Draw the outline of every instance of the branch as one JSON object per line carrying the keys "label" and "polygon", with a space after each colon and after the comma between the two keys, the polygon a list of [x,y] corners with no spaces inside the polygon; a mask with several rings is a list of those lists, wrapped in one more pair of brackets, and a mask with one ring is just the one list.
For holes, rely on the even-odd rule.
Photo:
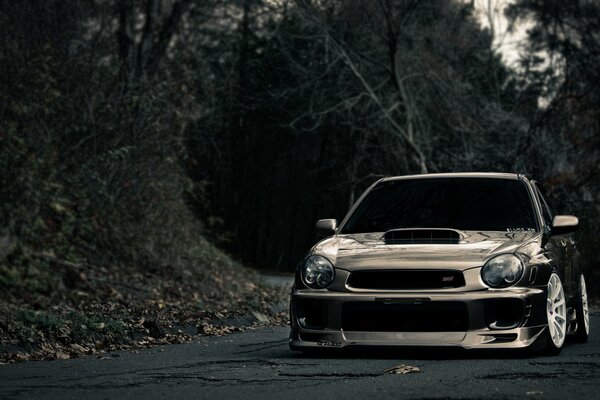
{"label": "branch", "polygon": [[145,15],[145,21],[143,29],[141,41],[138,48],[137,55],[137,75],[142,76],[146,69],[148,61],[148,56],[152,49],[153,45],[153,35],[158,8],[158,4],[156,0],[147,0]]}
{"label": "branch", "polygon": [[130,80],[131,76],[130,76],[132,68],[131,63],[131,49],[134,43],[130,22],[130,15],[133,11],[133,5],[131,0],[123,0],[118,2],[119,27],[117,33],[117,38],[119,51],[120,65],[120,73],[122,78],[127,82]]}
{"label": "branch", "polygon": [[422,173],[427,173],[428,170],[424,153],[420,149],[419,147],[410,136],[397,122],[389,112],[371,86],[360,72],[352,60],[343,48],[333,37],[329,36],[334,46],[348,65],[356,77],[357,77],[372,100],[379,108],[382,112],[385,118],[392,126],[404,139],[416,154],[419,162]]}
{"label": "branch", "polygon": [[160,60],[164,58],[166,51],[171,40],[177,31],[181,19],[183,15],[192,2],[191,0],[179,0],[174,3],[170,13],[163,25],[159,33],[158,38],[148,58],[148,75],[154,75],[157,71]]}

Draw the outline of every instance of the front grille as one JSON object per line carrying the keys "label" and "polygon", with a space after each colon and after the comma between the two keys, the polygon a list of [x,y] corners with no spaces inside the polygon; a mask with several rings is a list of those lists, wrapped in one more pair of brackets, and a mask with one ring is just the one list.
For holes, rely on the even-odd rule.
{"label": "front grille", "polygon": [[465,282],[464,277],[461,271],[447,270],[371,270],[367,271],[356,271],[351,273],[346,284],[352,288],[361,289],[384,290],[408,290],[415,289],[419,290],[432,289],[458,288],[465,286]]}
{"label": "front grille", "polygon": [[342,330],[347,331],[378,332],[455,332],[468,330],[468,313],[466,304],[459,302],[429,302],[418,304],[388,304],[384,302],[349,302],[342,305]]}

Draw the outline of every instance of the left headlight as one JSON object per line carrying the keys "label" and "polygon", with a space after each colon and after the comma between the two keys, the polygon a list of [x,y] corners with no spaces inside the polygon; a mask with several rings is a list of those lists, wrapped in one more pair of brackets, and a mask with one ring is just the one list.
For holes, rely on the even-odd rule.
{"label": "left headlight", "polygon": [[327,287],[333,282],[335,274],[334,268],[330,261],[324,257],[316,255],[312,255],[305,260],[302,266],[301,274],[303,283],[312,288],[317,289],[322,289]]}
{"label": "left headlight", "polygon": [[524,269],[522,260],[514,254],[502,254],[488,260],[482,268],[481,273],[481,277],[484,283],[489,286],[495,288],[502,288],[510,286],[517,282],[521,278]]}

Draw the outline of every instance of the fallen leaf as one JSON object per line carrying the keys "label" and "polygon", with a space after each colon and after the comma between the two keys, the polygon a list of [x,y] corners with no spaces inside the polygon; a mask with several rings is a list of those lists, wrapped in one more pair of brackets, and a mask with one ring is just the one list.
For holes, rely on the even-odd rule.
{"label": "fallen leaf", "polygon": [[55,352],[55,357],[60,360],[69,359],[70,357],[69,355],[59,350]]}
{"label": "fallen leaf", "polygon": [[78,344],[75,343],[70,345],[71,349],[74,350],[79,353],[86,353],[90,350],[86,347],[84,347]]}
{"label": "fallen leaf", "polygon": [[266,315],[254,310],[252,310],[251,313],[259,322],[263,322],[264,323],[269,322],[269,318]]}
{"label": "fallen leaf", "polygon": [[542,395],[543,393],[542,391],[534,390],[530,391],[528,391],[527,390],[526,395]]}
{"label": "fallen leaf", "polygon": [[420,368],[413,366],[402,364],[385,370],[384,373],[387,374],[401,374],[414,373],[418,373],[422,372]]}

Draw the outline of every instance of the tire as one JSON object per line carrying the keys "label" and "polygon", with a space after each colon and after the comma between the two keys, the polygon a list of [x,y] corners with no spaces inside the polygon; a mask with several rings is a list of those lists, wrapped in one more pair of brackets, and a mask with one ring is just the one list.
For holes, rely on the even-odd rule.
{"label": "tire", "polygon": [[589,309],[587,292],[585,279],[583,274],[581,274],[578,284],[577,298],[575,303],[575,307],[577,324],[577,328],[573,337],[574,342],[583,343],[588,340],[590,328],[589,319]]}
{"label": "tire", "polygon": [[542,352],[547,355],[558,355],[561,351],[564,345],[567,331],[567,311],[566,300],[562,283],[559,277],[556,273],[552,273],[547,284],[547,307],[546,311],[548,327],[545,331],[545,345]]}

